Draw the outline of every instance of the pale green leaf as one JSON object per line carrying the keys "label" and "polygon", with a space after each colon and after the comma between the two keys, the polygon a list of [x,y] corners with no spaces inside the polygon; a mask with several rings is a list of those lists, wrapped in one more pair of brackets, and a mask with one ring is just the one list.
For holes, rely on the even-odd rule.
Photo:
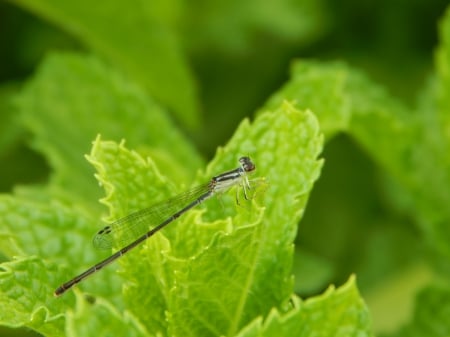
{"label": "pale green leaf", "polygon": [[327,64],[312,61],[300,60],[294,63],[291,70],[291,79],[281,88],[270,97],[262,110],[275,108],[285,100],[293,101],[298,106],[303,109],[311,109],[317,116],[320,121],[321,129],[328,138],[340,131],[347,130],[351,115],[351,99],[346,92],[346,87],[348,82],[349,76],[348,70],[343,63],[338,62]]}
{"label": "pale green leaf", "polygon": [[60,270],[55,264],[48,263],[36,257],[27,257],[13,260],[13,261],[0,264],[0,312],[0,324],[11,327],[21,327],[25,326],[35,330],[47,336],[63,336],[65,321],[63,313],[68,301],[62,302],[53,296],[53,288],[57,281]]}
{"label": "pale green leaf", "polygon": [[290,336],[303,337],[311,336],[324,337],[332,336],[335,337],[349,337],[354,336],[361,337],[365,337],[373,336],[369,312],[357,289],[355,282],[355,278],[351,277],[347,283],[336,289],[331,285],[324,294],[304,300],[304,301],[295,296],[292,297],[291,302],[293,306],[287,313],[281,313],[274,309],[269,313],[268,317],[263,320],[259,317],[242,330],[236,337],[267,337],[271,336],[276,337]]}
{"label": "pale green leaf", "polygon": [[118,311],[116,307],[104,299],[99,298],[87,299],[78,294],[76,304],[74,311],[70,311],[67,316],[67,320],[66,335],[70,337],[85,336],[90,336],[94,331],[97,336],[137,336],[141,337],[148,336],[154,336],[153,334],[149,334],[141,324],[127,311],[123,312]]}
{"label": "pale green leaf", "polygon": [[[98,172],[96,176],[100,184],[105,188],[106,196],[102,201],[110,210],[109,221],[118,219],[135,211],[148,207],[173,195],[175,190],[172,183],[160,173],[156,165],[150,158],[144,159],[137,153],[126,148],[124,142],[118,144],[111,141],[102,141],[98,137],[88,158]],[[149,331],[160,332],[165,330],[165,301],[164,294],[167,290],[160,287],[160,281],[167,271],[168,265],[164,263],[161,252],[166,244],[166,239],[161,235],[155,235],[147,244],[152,247],[149,250],[152,257],[143,256],[139,252],[142,246],[130,252],[118,262],[122,267],[121,272],[126,279],[123,284],[124,296],[130,311],[136,314],[146,325]],[[157,224],[148,222],[149,229]],[[142,296],[143,289],[147,289],[146,296]],[[110,266],[111,269],[117,269],[117,266]]]}
{"label": "pale green leaf", "polygon": [[[10,259],[16,256],[38,256],[43,259],[55,261],[66,268],[59,270],[55,270],[54,280],[48,285],[52,288],[47,295],[52,296],[54,290],[62,283],[72,277],[83,269],[91,266],[100,259],[101,254],[92,247],[91,238],[101,224],[100,220],[95,218],[80,207],[68,207],[61,203],[48,198],[41,202],[20,196],[4,196],[0,197],[0,234],[1,252]],[[119,282],[113,270],[107,270],[87,285],[87,289],[94,291],[99,294],[107,294],[118,303]],[[40,194],[46,195],[41,189]]]}
{"label": "pale green leaf", "polygon": [[[201,211],[192,210],[185,220],[187,227],[192,227],[197,231],[188,234],[178,221],[164,230],[164,235],[157,234],[140,247],[129,253],[117,263],[122,266],[121,272],[126,279],[123,284],[125,299],[131,311],[140,317],[141,321],[146,322],[149,331],[158,332],[163,332],[167,329],[165,315],[166,305],[166,299],[173,282],[173,273],[172,266],[164,262],[165,258],[160,252],[170,249],[170,245],[165,237],[169,237],[172,245],[177,246],[177,250],[185,255],[193,254],[194,248],[199,246],[203,247],[210,242],[213,234],[228,224],[221,222],[196,228],[203,223],[197,217]],[[120,218],[137,210],[145,208],[176,194],[176,190],[171,182],[161,174],[157,166],[150,158],[144,159],[136,152],[128,150],[123,142],[119,144],[111,141],[103,141],[98,137],[88,158],[97,170],[97,178],[106,191],[106,196],[102,201],[110,210],[108,221]],[[142,298],[142,289],[151,289],[146,296]],[[146,245],[145,253],[138,253]],[[184,186],[179,186],[177,190],[181,192]],[[149,223],[149,228],[158,223]],[[118,269],[111,265],[110,269]]]}

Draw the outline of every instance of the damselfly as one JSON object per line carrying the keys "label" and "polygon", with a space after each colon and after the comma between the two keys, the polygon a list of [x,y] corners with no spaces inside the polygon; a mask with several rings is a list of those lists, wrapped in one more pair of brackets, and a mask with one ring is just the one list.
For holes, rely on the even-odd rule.
{"label": "damselfly", "polygon": [[[239,160],[240,166],[233,170],[218,175],[212,178],[207,184],[194,188],[166,201],[130,214],[109,224],[100,230],[94,237],[94,246],[98,248],[107,249],[119,245],[124,245],[124,247],[109,257],[93,266],[77,276],[58,287],[54,293],[55,297],[61,295],[75,285],[114,261],[144,241],[188,211],[204,201],[221,192],[223,192],[234,186],[241,186],[244,197],[248,199],[248,195],[251,185],[247,175],[255,170],[255,166],[249,157],[241,157]],[[155,226],[151,230],[151,226]]]}

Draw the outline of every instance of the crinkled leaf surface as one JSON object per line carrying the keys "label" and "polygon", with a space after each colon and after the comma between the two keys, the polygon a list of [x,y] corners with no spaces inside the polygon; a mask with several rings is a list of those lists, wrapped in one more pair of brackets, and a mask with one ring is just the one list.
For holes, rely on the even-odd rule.
{"label": "crinkled leaf surface", "polygon": [[[119,144],[111,141],[102,141],[98,137],[88,158],[98,171],[97,178],[106,190],[106,197],[102,200],[110,209],[110,220],[118,219],[134,211],[150,206],[156,202],[167,198],[174,193],[174,189],[164,176],[159,172],[155,163],[149,159],[143,159],[138,153],[128,150],[123,143]],[[138,292],[139,301],[129,306],[130,310],[145,319],[149,331],[162,331],[165,323],[165,305],[158,284],[158,278],[162,277],[161,272],[168,267],[161,261],[161,247],[164,243],[164,238],[158,234],[148,242],[152,247],[155,260],[152,260],[152,265],[158,268],[159,272],[152,274],[149,264],[139,253],[140,247],[131,252],[119,262],[126,269],[121,273],[125,275],[124,290],[126,301],[131,288]],[[142,289],[148,289],[145,296],[142,296]],[[157,224],[149,223],[149,228]]]}
{"label": "crinkled leaf surface", "polygon": [[[51,258],[61,263],[73,256],[73,262],[78,261],[86,263],[93,259],[85,254],[74,257],[74,253],[78,253],[82,249],[75,246],[81,244],[92,229],[93,219],[81,209],[67,207],[63,204],[58,202],[39,203],[20,196],[13,196],[1,195],[0,200],[0,208],[2,241],[1,252],[10,258],[19,255],[37,255],[46,258]],[[67,257],[63,256],[68,253]]]}
{"label": "crinkled leaf surface", "polygon": [[0,324],[12,327],[18,327],[25,326],[33,329],[47,336],[63,336],[65,320],[63,314],[66,303],[56,300],[52,294],[54,285],[58,282],[58,273],[59,269],[56,264],[50,264],[37,257],[26,257],[17,259],[2,264],[0,268],[0,314]]}
{"label": "crinkled leaf surface", "polygon": [[111,1],[100,4],[95,4],[88,1],[63,1],[45,0],[37,1],[22,0],[13,2],[38,15],[42,18],[56,24],[64,30],[74,35],[91,48],[111,61],[145,87],[152,96],[164,102],[178,114],[178,118],[191,126],[198,123],[198,105],[195,84],[176,37],[172,30],[170,23],[176,18],[179,5],[177,1],[157,1],[147,2],[133,1],[129,2]]}
{"label": "crinkled leaf surface", "polygon": [[142,325],[130,313],[126,311],[122,313],[115,307],[108,302],[100,298],[96,299],[88,300],[81,295],[78,295],[74,311],[70,311],[67,316],[67,322],[66,335],[75,337],[78,336],[86,336],[90,335],[94,332],[99,336],[154,336],[148,333]]}
{"label": "crinkled leaf surface", "polygon": [[275,337],[292,336],[304,337],[309,336],[328,336],[343,337],[356,336],[360,337],[367,336],[373,336],[371,329],[371,325],[369,313],[367,308],[360,296],[355,283],[355,278],[351,276],[351,279],[344,285],[336,289],[332,286],[322,295],[310,298],[304,301],[295,296],[290,299],[293,306],[287,313],[281,313],[274,308],[264,320],[258,318],[242,330],[237,336],[240,337],[267,337],[271,336]]}
{"label": "crinkled leaf surface", "polygon": [[[93,264],[101,258],[102,254],[92,248],[91,239],[94,232],[99,226],[100,221],[79,207],[68,207],[62,203],[48,199],[37,201],[19,194],[15,196],[0,196],[0,233],[1,251],[7,258],[11,259],[16,256],[38,256],[45,261],[53,260],[66,268],[59,270],[53,270],[56,274],[48,285],[51,289],[46,295],[51,296],[56,287],[80,270]],[[88,283],[87,290],[98,289],[96,293],[111,295],[110,299],[118,305],[119,285],[118,280],[113,270],[107,270]]]}

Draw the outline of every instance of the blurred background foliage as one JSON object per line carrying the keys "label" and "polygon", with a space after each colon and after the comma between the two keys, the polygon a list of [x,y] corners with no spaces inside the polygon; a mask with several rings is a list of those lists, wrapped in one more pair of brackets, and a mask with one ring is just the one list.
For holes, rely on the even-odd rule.
{"label": "blurred background foliage", "polygon": [[[205,160],[211,158],[217,146],[224,144],[243,117],[250,116],[267,101],[268,97],[288,80],[291,61],[298,58],[312,58],[320,60],[342,60],[353,67],[361,69],[409,108],[417,105],[434,69],[434,51],[438,44],[437,23],[444,15],[448,0],[343,1],[317,0],[178,1],[154,1],[142,8],[135,0],[122,5],[97,4],[95,10],[88,1],[71,2],[20,0],[0,3],[0,192],[9,193],[16,185],[44,183],[49,179],[50,167],[45,158],[30,146],[31,134],[19,121],[13,102],[24,82],[30,78],[46,55],[53,51],[76,51],[98,54],[130,76],[171,112],[172,119],[189,138]],[[396,203],[391,202],[396,195],[395,186],[364,149],[348,136],[336,135],[328,140],[323,156],[326,161],[321,177],[314,189],[304,218],[299,227],[294,273],[296,277],[296,290],[302,297],[320,293],[330,283],[342,284],[350,273],[356,273],[359,287],[372,312],[376,331],[381,334],[394,332],[412,316],[415,293],[431,279],[431,268],[423,257],[426,251],[416,220]],[[114,22],[118,15],[129,29],[125,30]],[[103,14],[104,22],[97,21]],[[145,17],[149,22],[140,22]]]}

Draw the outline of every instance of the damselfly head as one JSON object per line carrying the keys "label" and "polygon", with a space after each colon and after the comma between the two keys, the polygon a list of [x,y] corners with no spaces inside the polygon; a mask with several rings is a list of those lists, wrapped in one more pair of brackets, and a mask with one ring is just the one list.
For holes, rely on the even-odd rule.
{"label": "damselfly head", "polygon": [[255,164],[252,161],[249,157],[245,156],[244,156],[240,158],[239,161],[241,165],[241,166],[245,172],[250,172],[255,170],[256,168]]}

